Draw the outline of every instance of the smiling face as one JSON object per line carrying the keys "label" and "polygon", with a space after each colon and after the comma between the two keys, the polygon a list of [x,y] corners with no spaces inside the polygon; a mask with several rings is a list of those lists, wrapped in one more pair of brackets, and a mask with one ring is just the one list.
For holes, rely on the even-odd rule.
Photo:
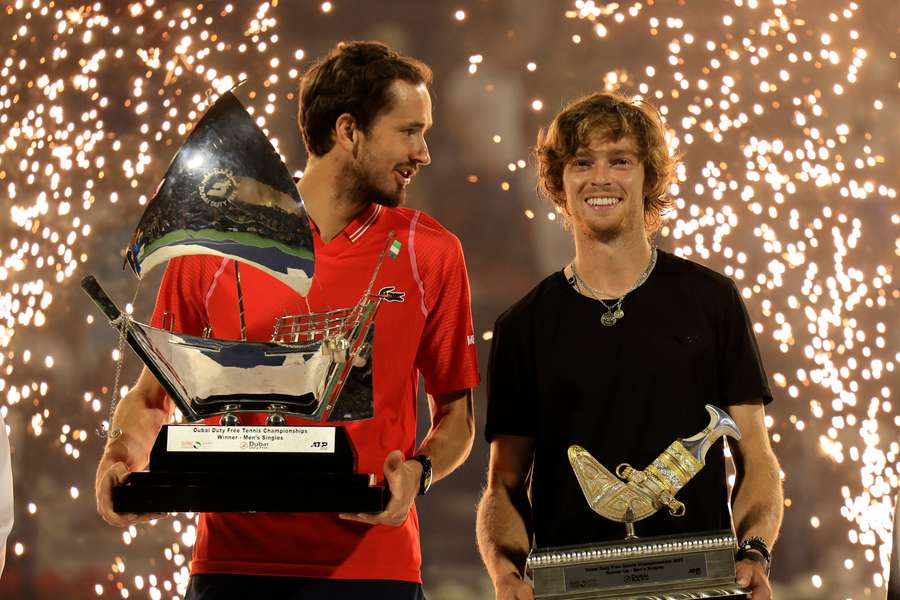
{"label": "smiling face", "polygon": [[394,100],[387,109],[377,116],[367,132],[359,131],[359,142],[347,172],[347,197],[360,204],[372,202],[389,206],[398,206],[405,201],[407,187],[421,166],[429,165],[431,161],[424,135],[432,125],[432,111],[430,95],[425,84],[416,85],[397,79],[390,85]]}
{"label": "smiling face", "polygon": [[605,135],[595,133],[588,137],[588,143],[578,149],[564,165],[562,179],[567,217],[577,235],[581,235],[593,240],[607,242],[623,237],[646,236],[644,214],[645,179],[643,162],[639,158],[636,140],[630,135],[614,140]]}
{"label": "smiling face", "polygon": [[[538,190],[559,209],[569,214],[567,195],[577,194],[588,165],[572,162],[578,152],[591,162],[590,168],[599,168],[593,155],[605,149],[603,142],[607,142],[617,150],[627,150],[640,158],[640,162],[609,164],[609,157],[604,157],[605,166],[615,170],[606,184],[611,187],[622,186],[626,172],[635,177],[632,167],[641,167],[644,234],[650,234],[659,228],[665,211],[672,203],[667,191],[674,180],[677,155],[670,151],[666,139],[666,132],[659,113],[653,107],[642,100],[626,97],[616,93],[596,92],[572,101],[555,116],[546,128],[539,132],[534,153],[538,169]],[[568,172],[572,182],[567,184],[563,180],[564,171]],[[608,210],[609,216],[621,212],[621,207]],[[615,232],[604,227],[605,236]],[[582,216],[577,210],[573,217],[578,220]],[[566,224],[577,224],[570,218],[566,218]],[[619,147],[620,143],[631,148]],[[594,174],[602,178],[608,176]]]}

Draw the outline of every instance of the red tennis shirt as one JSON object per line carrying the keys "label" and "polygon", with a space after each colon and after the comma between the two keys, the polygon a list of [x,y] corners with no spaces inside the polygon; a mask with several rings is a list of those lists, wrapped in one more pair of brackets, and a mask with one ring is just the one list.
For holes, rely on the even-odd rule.
{"label": "red tennis shirt", "polygon": [[[322,311],[355,305],[368,286],[390,231],[402,245],[396,258],[386,256],[372,290],[376,292],[391,286],[393,301],[383,301],[376,318],[373,356],[374,418],[337,425],[345,427],[358,454],[357,472],[372,473],[383,483],[383,463],[388,453],[398,448],[409,459],[415,453],[417,385],[421,373],[427,393],[440,394],[475,387],[479,381],[470,304],[470,292],[462,249],[458,239],[427,214],[407,208],[389,208],[372,204],[340,234],[325,245],[314,229],[315,275],[307,298],[300,297],[285,285],[246,264],[240,267],[247,340],[270,341],[276,316]],[[382,579],[420,581],[421,554],[417,513],[414,505],[405,523],[400,527],[375,526],[339,519],[335,513],[205,513],[200,516],[191,569],[192,573],[227,573],[345,579]],[[208,324],[218,339],[241,339],[233,260],[207,256],[189,256],[171,260],[165,273],[151,323],[159,328],[164,311],[175,315],[175,330],[199,336]],[[264,415],[243,415],[243,424],[264,424]],[[297,419],[287,419],[292,424],[304,423]]]}

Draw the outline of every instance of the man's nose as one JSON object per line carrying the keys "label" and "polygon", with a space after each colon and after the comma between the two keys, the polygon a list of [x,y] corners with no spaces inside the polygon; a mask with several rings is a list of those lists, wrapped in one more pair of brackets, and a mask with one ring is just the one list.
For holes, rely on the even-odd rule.
{"label": "man's nose", "polygon": [[598,161],[591,170],[589,183],[597,187],[605,187],[611,183],[611,171],[608,165],[604,165]]}
{"label": "man's nose", "polygon": [[431,163],[431,158],[427,144],[424,139],[423,139],[416,149],[414,153],[410,156],[411,160],[418,164],[418,165],[425,166]]}

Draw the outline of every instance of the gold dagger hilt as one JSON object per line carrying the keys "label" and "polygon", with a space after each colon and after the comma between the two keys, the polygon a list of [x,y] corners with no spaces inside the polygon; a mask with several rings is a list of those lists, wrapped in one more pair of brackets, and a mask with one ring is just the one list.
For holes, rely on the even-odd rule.
{"label": "gold dagger hilt", "polygon": [[657,509],[666,506],[671,516],[683,516],[686,511],[684,504],[675,499],[677,492],[700,471],[705,464],[705,456],[710,447],[721,437],[726,435],[739,440],[741,435],[737,425],[727,413],[711,405],[706,405],[706,409],[710,415],[710,423],[704,430],[689,438],[675,440],[643,471],[635,469],[626,463],[619,464],[615,473],[622,479],[636,486],[653,498]]}

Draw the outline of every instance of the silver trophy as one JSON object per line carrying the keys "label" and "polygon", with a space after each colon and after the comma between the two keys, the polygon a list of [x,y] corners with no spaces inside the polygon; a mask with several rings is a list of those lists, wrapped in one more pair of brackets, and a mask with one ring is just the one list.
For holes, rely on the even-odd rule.
{"label": "silver trophy", "polygon": [[[367,289],[361,290],[358,304],[327,312],[278,316],[269,341],[247,341],[240,264],[250,264],[306,296],[314,273],[313,243],[309,220],[293,179],[267,138],[231,91],[224,93],[207,112],[177,153],[141,219],[126,252],[126,262],[139,277],[157,265],[177,256],[203,254],[223,257],[235,271],[241,340],[220,339],[209,326],[199,336],[180,333],[174,315],[164,314],[162,329],[143,324],[119,310],[92,275],[83,279],[82,287],[164,388],[188,424],[165,426],[151,452],[149,471],[132,473],[125,484],[113,489],[113,506],[117,512],[222,511],[330,511],[369,512],[383,509],[387,491],[370,485],[370,475],[355,473],[355,454],[344,429],[327,423],[373,417],[372,356],[375,318],[382,298],[371,290],[390,244],[399,244],[389,234]],[[266,426],[242,426],[241,413],[268,413]],[[318,424],[311,427],[286,426],[286,416],[302,417]],[[218,425],[198,424],[198,420],[218,416]]]}
{"label": "silver trophy", "polygon": [[625,524],[625,540],[577,546],[535,549],[528,557],[526,571],[533,580],[536,598],[575,599],[661,600],[731,597],[744,597],[749,592],[736,584],[734,554],[737,542],[730,529],[689,535],[637,538],[633,524],[665,507],[673,517],[685,515],[685,506],[675,498],[678,491],[704,466],[706,453],[715,441],[726,435],[740,440],[740,433],[735,422],[724,411],[706,404],[711,421],[704,430],[689,438],[675,440],[642,472],[627,464],[618,465],[615,476],[578,444],[568,449],[569,460],[589,506],[601,516]]}

